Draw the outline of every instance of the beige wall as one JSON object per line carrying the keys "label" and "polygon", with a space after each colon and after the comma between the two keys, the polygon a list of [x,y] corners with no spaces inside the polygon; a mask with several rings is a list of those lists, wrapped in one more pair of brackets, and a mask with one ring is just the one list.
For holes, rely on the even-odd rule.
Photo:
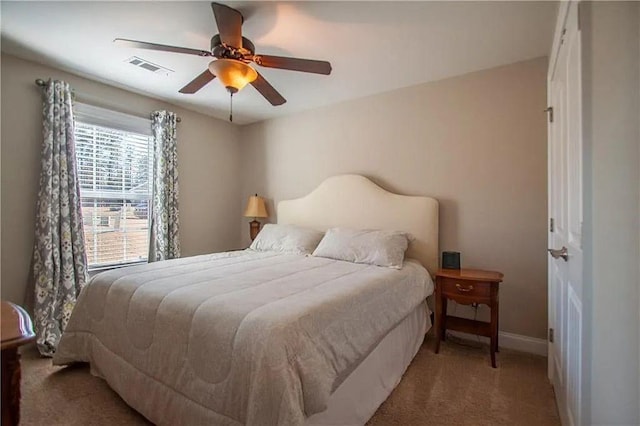
{"label": "beige wall", "polygon": [[135,94],[11,56],[2,54],[1,61],[1,228],[1,298],[23,304],[33,242],[36,197],[38,189],[40,149],[42,137],[40,89],[33,83],[36,78],[64,79],[70,83],[76,92],[78,100],[141,116],[147,116],[152,110],[167,109],[177,112],[182,119],[178,129],[178,151],[179,159],[181,234],[182,252],[185,256],[236,248],[239,243],[237,229],[241,218],[237,201],[240,188],[236,178],[239,164],[237,137],[238,129],[228,123],[153,99]]}
{"label": "beige wall", "polygon": [[640,425],[640,361],[639,342],[640,324],[638,320],[640,276],[638,265],[640,257],[640,130],[638,126],[640,115],[640,4],[636,2],[585,2],[581,15],[583,28],[583,73],[585,109],[584,143],[585,149],[584,226],[585,232],[585,291],[584,324],[586,335],[584,364],[585,424],[604,425]]}
{"label": "beige wall", "polygon": [[[430,195],[440,200],[440,250],[460,250],[463,266],[500,270],[506,275],[501,291],[501,330],[545,339],[547,324],[546,232],[547,201],[546,194],[546,127],[544,109],[546,105],[546,58],[533,60],[394,91],[247,126],[240,129],[242,164],[242,204],[248,195],[257,192],[275,202],[304,195],[329,176],[342,173],[359,173],[367,176],[387,189],[404,194]],[[248,227],[244,221],[240,229],[243,240],[247,243]],[[481,316],[486,317],[486,310],[481,306]]]}

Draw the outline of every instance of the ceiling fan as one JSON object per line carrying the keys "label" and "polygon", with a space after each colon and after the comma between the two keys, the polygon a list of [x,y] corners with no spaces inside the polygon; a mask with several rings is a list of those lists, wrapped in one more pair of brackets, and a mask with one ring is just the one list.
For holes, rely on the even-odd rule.
{"label": "ceiling fan", "polygon": [[211,51],[165,45],[121,38],[117,38],[113,41],[122,46],[210,57],[216,58],[209,65],[207,69],[178,91],[182,94],[193,94],[217,77],[232,95],[250,83],[254,87],[274,106],[285,104],[286,100],[261,74],[248,64],[252,62],[263,67],[329,75],[332,69],[330,62],[324,61],[256,54],[254,44],[248,39],[242,36],[242,26],[244,19],[240,11],[214,1],[211,5],[219,33],[211,37]]}

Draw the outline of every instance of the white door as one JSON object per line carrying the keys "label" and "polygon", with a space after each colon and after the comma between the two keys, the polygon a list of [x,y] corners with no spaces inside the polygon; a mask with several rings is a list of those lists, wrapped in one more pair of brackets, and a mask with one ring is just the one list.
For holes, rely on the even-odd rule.
{"label": "white door", "polygon": [[549,159],[548,167],[549,243],[550,254],[548,259],[550,344],[549,349],[549,377],[553,385],[563,425],[580,425],[582,414],[581,378],[582,374],[582,133],[581,58],[578,3],[570,2],[560,9],[556,48],[550,62],[548,89],[549,106],[553,109],[549,113],[548,151]]}

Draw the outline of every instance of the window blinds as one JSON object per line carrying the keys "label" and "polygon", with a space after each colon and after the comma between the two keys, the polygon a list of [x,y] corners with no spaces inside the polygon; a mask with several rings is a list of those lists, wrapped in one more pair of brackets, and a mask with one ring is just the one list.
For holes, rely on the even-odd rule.
{"label": "window blinds", "polygon": [[151,139],[149,135],[94,124],[81,121],[77,118],[75,129],[76,155],[88,262],[91,269],[121,264],[147,260],[149,231],[149,214],[152,186],[152,166]]}
{"label": "window blinds", "polygon": [[133,133],[151,136],[152,134],[150,119],[135,116],[83,103],[75,102],[73,108],[75,120],[83,123],[96,125],[108,128],[112,128]]}

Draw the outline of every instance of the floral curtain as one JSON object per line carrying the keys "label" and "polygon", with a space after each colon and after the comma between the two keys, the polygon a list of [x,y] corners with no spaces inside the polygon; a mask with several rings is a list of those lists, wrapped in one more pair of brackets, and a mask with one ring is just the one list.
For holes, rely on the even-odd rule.
{"label": "floral curtain", "polygon": [[180,257],[179,226],[179,214],[178,203],[179,193],[177,155],[177,117],[175,113],[166,111],[157,111],[152,114],[153,148],[153,197],[151,211],[151,230],[149,250],[149,262],[176,258]]}
{"label": "floral curtain", "polygon": [[40,184],[37,205],[33,259],[33,272],[35,284],[34,317],[38,349],[42,355],[52,356],[69,319],[78,295],[88,279],[86,254],[80,204],[79,185],[76,167],[73,114],[72,109],[72,93],[68,83],[63,81],[49,80],[43,90],[43,136]]}

